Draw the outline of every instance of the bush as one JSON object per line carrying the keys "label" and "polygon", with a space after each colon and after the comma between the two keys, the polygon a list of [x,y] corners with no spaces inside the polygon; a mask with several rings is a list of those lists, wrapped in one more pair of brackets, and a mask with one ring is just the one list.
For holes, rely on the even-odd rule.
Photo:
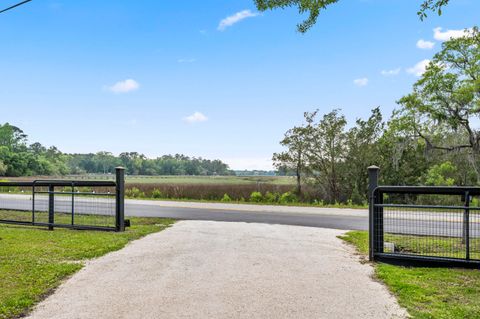
{"label": "bush", "polygon": [[280,194],[278,193],[274,193],[267,191],[264,196],[264,200],[267,202],[272,203],[278,202],[279,198],[280,198]]}
{"label": "bush", "polygon": [[225,193],[222,198],[221,201],[224,202],[231,202],[231,199],[229,195]]}
{"label": "bush", "polygon": [[280,198],[279,202],[282,203],[293,203],[298,202],[298,199],[296,195],[291,192],[286,192],[281,195]]}
{"label": "bush", "polygon": [[250,202],[254,202],[258,203],[263,201],[263,195],[259,192],[252,192],[250,196]]}
{"label": "bush", "polygon": [[153,189],[151,196],[151,197],[155,199],[159,199],[164,197],[162,193],[159,189]]}
{"label": "bush", "polygon": [[131,198],[140,198],[145,197],[145,193],[139,190],[138,188],[134,187],[133,188],[127,189],[125,192],[125,196]]}

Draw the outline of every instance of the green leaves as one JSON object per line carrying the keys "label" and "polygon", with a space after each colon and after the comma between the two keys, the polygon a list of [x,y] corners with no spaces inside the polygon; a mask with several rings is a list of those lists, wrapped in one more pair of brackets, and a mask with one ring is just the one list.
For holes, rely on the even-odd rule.
{"label": "green leaves", "polygon": [[442,7],[446,6],[449,2],[451,0],[425,0],[422,4],[420,9],[417,13],[417,14],[422,21],[426,18],[428,17],[427,12],[431,11],[434,12],[436,11],[439,16],[443,15],[442,14]]}
{"label": "green leaves", "polygon": [[[442,50],[436,54],[420,79],[414,84],[412,93],[401,98],[398,102],[402,108],[394,114],[395,121],[403,123],[403,130],[413,129],[416,136],[426,141],[427,151],[437,150],[444,152],[463,152],[462,156],[467,156],[472,167],[477,176],[477,182],[480,181],[479,159],[480,151],[480,129],[472,123],[478,121],[480,101],[480,34],[478,28],[474,28],[466,31],[464,37],[449,40],[443,43]],[[449,136],[453,138],[444,138]]]}
{"label": "green leaves", "polygon": [[339,1],[340,0],[254,0],[258,10],[261,11],[271,10],[279,8],[283,9],[287,7],[297,7],[300,14],[308,13],[309,14],[308,18],[301,23],[297,24],[297,29],[300,33],[304,33],[310,29],[316,22],[321,10],[326,8],[326,7]]}
{"label": "green leaves", "polygon": [[[316,23],[321,11],[325,9],[330,5],[338,2],[340,0],[254,0],[256,6],[259,11],[263,11],[277,9],[283,9],[289,7],[297,7],[300,14],[308,13],[309,14],[308,18],[301,23],[297,24],[297,30],[301,33],[305,33]],[[449,0],[424,0],[417,14],[422,21],[426,18],[429,11],[437,12],[438,16],[442,14],[442,7],[446,6],[449,2]]]}

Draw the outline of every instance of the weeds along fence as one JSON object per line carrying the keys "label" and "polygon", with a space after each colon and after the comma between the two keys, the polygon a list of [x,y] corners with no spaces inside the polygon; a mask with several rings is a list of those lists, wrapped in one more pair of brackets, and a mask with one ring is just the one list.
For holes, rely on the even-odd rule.
{"label": "weeds along fence", "polygon": [[378,168],[372,166],[369,170],[370,182],[369,188],[370,198],[370,235],[370,260],[391,261],[406,263],[416,263],[439,264],[480,268],[480,188],[474,187],[440,187],[418,186],[378,186]]}
{"label": "weeds along fence", "polygon": [[117,168],[115,181],[93,181],[39,180],[28,182],[0,182],[0,223],[34,226],[41,226],[48,227],[51,231],[54,227],[80,229],[123,231],[129,223],[124,221],[124,168]]}

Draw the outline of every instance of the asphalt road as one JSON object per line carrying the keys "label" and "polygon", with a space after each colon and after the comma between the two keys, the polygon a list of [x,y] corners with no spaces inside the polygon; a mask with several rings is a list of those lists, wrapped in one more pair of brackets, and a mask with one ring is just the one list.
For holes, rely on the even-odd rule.
{"label": "asphalt road", "polygon": [[229,210],[204,208],[166,207],[126,203],[126,216],[162,217],[171,218],[182,220],[201,220],[218,221],[239,222],[260,223],[290,225],[328,228],[346,230],[368,230],[368,218],[359,214],[359,216],[348,216],[332,214],[313,214],[296,212],[288,213],[282,213],[259,211],[246,211],[230,209]]}
{"label": "asphalt road", "polygon": [[[244,205],[213,203],[174,202],[162,201],[134,200],[126,200],[125,207],[125,216],[152,217],[162,217],[183,220],[193,220],[239,222],[289,225],[327,228],[345,230],[368,230],[368,212],[364,210],[325,208],[272,206],[258,205]],[[462,212],[455,213],[449,212],[410,212],[406,211],[401,213],[385,211],[384,222],[385,232],[421,235],[462,237],[463,217]],[[75,214],[88,214],[113,215],[115,208],[114,198],[96,197],[80,197],[75,198]],[[0,194],[0,209],[23,210],[27,211],[31,210],[32,203],[31,196],[16,194]],[[55,196],[55,211],[69,213],[71,209],[71,196]],[[470,237],[480,238],[480,214],[471,212]],[[48,196],[35,196],[35,206],[37,211],[46,211]]]}
{"label": "asphalt road", "polygon": [[[199,220],[258,223],[319,227],[346,230],[368,230],[368,216],[366,210],[318,209],[313,209],[309,207],[284,207],[224,204],[190,203],[135,200],[126,200],[125,209],[125,216],[150,217],[162,217],[183,220]],[[77,214],[88,213],[107,215],[114,215],[114,198],[87,198],[77,197],[75,201],[75,210]],[[0,194],[0,209],[23,210],[31,210],[32,202],[30,195],[12,194]],[[56,196],[55,201],[55,211],[69,213],[71,209],[71,198],[67,196]],[[45,195],[35,197],[35,206],[37,211],[47,211],[48,199]]]}

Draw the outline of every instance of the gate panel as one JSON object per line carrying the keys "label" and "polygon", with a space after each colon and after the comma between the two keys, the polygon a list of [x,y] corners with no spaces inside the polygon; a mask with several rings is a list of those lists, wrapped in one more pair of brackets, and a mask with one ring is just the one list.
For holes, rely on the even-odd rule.
{"label": "gate panel", "polygon": [[373,221],[370,228],[371,236],[371,260],[417,261],[437,263],[437,262],[480,267],[480,213],[479,200],[472,200],[480,195],[480,188],[458,187],[437,187],[379,186],[373,191],[370,212]]}
{"label": "gate panel", "polygon": [[124,193],[124,168],[117,168],[117,175],[116,182],[110,181],[93,181],[39,180],[32,182],[0,182],[0,223],[16,224],[38,226],[46,226],[50,229],[57,227],[80,229],[107,230],[123,231],[125,226],[123,201]]}

